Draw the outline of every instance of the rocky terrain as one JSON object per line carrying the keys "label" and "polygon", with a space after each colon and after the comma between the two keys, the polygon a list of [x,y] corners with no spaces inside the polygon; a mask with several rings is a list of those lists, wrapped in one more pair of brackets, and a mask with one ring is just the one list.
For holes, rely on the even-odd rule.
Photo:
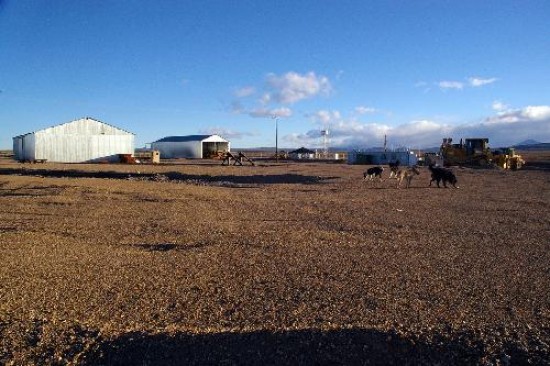
{"label": "rocky terrain", "polygon": [[430,172],[424,167],[408,189],[396,189],[394,180],[373,183],[362,180],[365,167],[338,164],[267,162],[254,166],[220,166],[218,161],[184,161],[158,165],[18,164],[7,158],[0,159],[0,364],[129,364],[159,365],[174,364],[416,364],[550,365],[550,169],[545,159],[533,159],[522,171],[454,168],[460,189],[428,187]]}

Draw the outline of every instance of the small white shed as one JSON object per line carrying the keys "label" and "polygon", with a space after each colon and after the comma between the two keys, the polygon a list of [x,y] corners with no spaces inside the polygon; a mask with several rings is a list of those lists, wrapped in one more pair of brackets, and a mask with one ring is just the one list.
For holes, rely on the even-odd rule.
{"label": "small white shed", "polygon": [[118,161],[118,154],[134,154],[134,134],[89,117],[80,119],[41,130],[13,137],[13,149],[16,160],[27,161],[45,160],[49,162],[60,162],[73,163],[103,161]]}
{"label": "small white shed", "polygon": [[418,164],[418,158],[416,153],[408,149],[401,151],[353,151],[348,154],[348,164],[363,164],[384,165],[399,161],[400,165],[405,166],[412,166]]}
{"label": "small white shed", "polygon": [[151,143],[151,148],[159,151],[162,158],[170,159],[173,158],[208,158],[209,156],[218,152],[230,152],[230,142],[222,138],[221,136],[215,134],[213,135],[199,135],[177,136],[171,136],[163,138]]}

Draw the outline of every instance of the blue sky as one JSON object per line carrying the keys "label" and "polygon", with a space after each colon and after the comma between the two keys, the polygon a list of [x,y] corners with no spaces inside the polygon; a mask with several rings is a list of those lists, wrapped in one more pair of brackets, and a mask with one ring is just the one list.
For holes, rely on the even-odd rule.
{"label": "blue sky", "polygon": [[0,0],[0,148],[11,148],[11,137],[88,116],[136,133],[136,147],[166,136],[216,132],[232,141],[234,147],[275,146],[275,115],[278,119],[280,147],[321,146],[320,130],[329,129],[331,146],[365,147],[382,145],[385,134],[391,146],[438,146],[443,137],[489,137],[492,146],[512,145],[528,138],[550,143],[550,0],[456,0],[394,0],[239,1],[235,0],[170,1]]}

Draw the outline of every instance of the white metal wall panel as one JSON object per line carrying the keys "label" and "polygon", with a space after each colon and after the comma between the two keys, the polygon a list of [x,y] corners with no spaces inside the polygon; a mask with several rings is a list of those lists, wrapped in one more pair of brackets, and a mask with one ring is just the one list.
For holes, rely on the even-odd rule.
{"label": "white metal wall panel", "polygon": [[52,162],[69,162],[73,163],[82,162],[87,162],[97,160],[107,160],[116,161],[118,158],[118,154],[133,154],[134,148],[134,136],[130,134],[126,135],[66,135],[44,134],[38,134],[36,137],[36,159],[46,159]]}
{"label": "white metal wall panel", "polygon": [[185,141],[171,142],[169,141],[153,142],[150,147],[155,150],[159,150],[162,158],[203,158],[203,143],[220,143],[226,147],[226,151],[230,151],[230,142],[217,135],[214,135],[200,141]]}
{"label": "white metal wall panel", "polygon": [[21,150],[22,154],[19,160],[34,160],[36,159],[35,152],[35,138],[34,134],[28,134],[26,135],[20,136],[21,140]]}
{"label": "white metal wall panel", "polygon": [[85,162],[97,160],[118,160],[118,154],[134,154],[134,135],[126,131],[90,118],[84,118],[24,135],[18,136],[13,139],[15,157],[20,160],[30,160],[45,159],[52,162]]}
{"label": "white metal wall panel", "polygon": [[202,142],[198,141],[188,141],[186,142],[155,142],[151,144],[152,149],[160,151],[161,158],[202,158]]}
{"label": "white metal wall panel", "polygon": [[23,136],[13,137],[13,150],[14,156],[16,160],[23,160],[23,156],[22,143]]}

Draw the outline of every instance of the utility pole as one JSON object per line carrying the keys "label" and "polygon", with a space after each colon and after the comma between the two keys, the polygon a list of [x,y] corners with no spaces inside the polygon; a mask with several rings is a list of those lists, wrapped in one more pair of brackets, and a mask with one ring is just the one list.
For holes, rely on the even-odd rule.
{"label": "utility pole", "polygon": [[278,153],[278,116],[273,115],[272,118],[275,119],[276,127],[275,146],[275,150],[276,162],[278,163],[279,158]]}

